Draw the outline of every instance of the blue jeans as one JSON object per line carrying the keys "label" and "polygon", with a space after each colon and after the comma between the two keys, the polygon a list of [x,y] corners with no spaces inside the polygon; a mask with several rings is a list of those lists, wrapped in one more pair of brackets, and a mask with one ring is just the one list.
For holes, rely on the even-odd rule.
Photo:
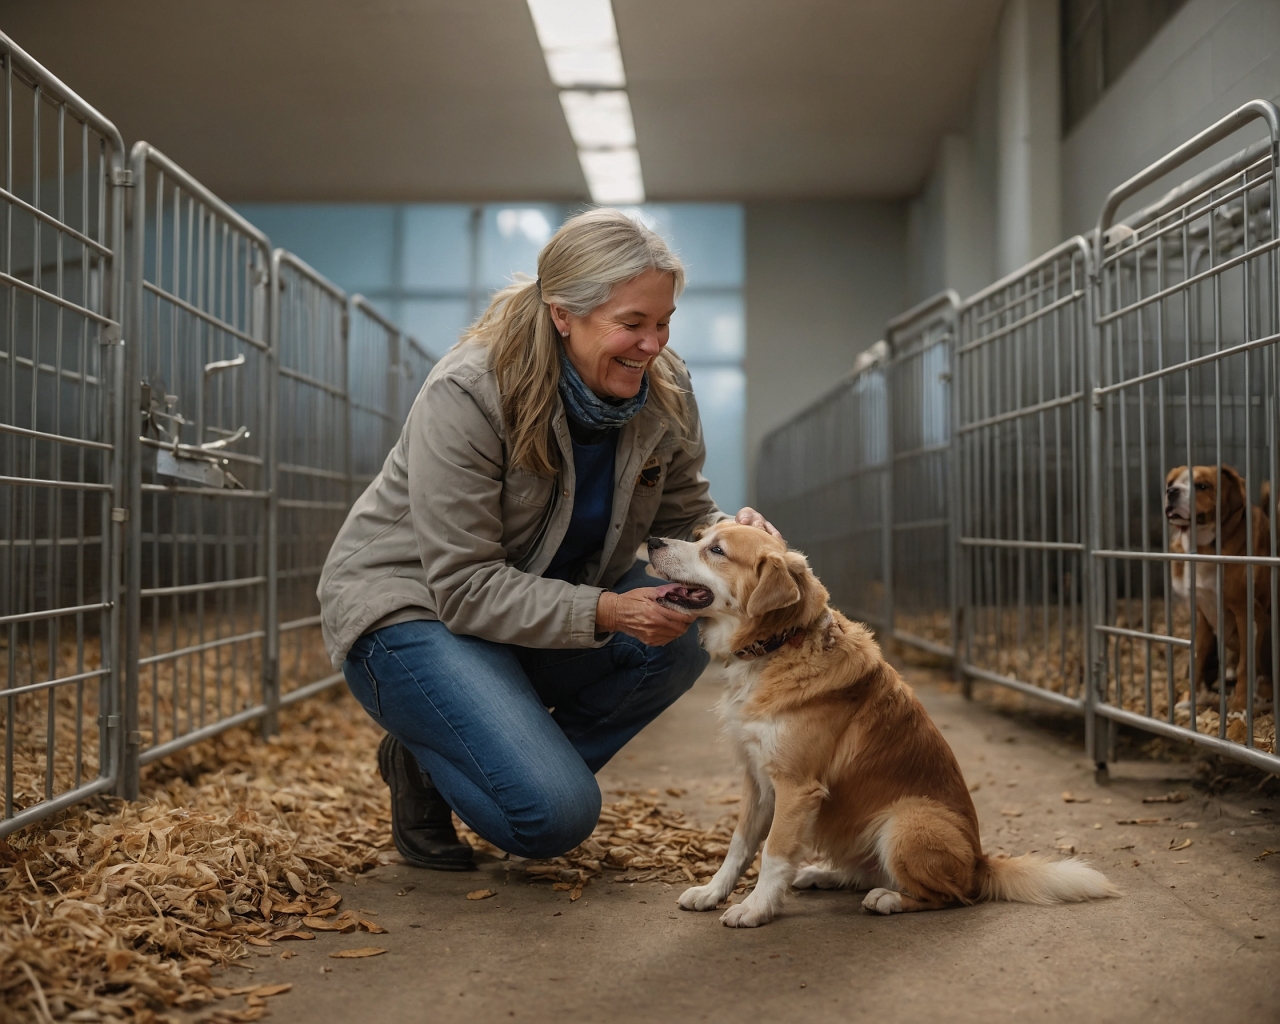
{"label": "blue jeans", "polygon": [[[452,634],[441,622],[420,620],[385,627],[358,638],[342,668],[349,687],[368,713],[410,751],[455,812],[475,832],[504,851],[524,857],[554,857],[577,846],[597,824],[602,799],[594,775],[627,742],[691,686],[710,660],[698,643],[696,626],[664,647],[651,647],[628,635],[616,632],[607,644],[597,649],[537,650]],[[654,584],[639,561],[613,589],[620,592]]]}

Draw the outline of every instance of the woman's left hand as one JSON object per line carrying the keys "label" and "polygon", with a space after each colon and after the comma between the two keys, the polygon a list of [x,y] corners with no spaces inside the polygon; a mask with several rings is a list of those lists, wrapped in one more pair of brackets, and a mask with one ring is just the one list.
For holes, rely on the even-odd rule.
{"label": "woman's left hand", "polygon": [[760,528],[779,540],[783,540],[780,532],[758,512],[750,507],[744,507],[737,514],[735,518],[737,523]]}

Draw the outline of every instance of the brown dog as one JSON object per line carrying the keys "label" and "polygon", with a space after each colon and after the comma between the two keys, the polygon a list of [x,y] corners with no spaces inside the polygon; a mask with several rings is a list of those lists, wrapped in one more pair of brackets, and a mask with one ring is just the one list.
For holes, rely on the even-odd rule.
{"label": "brown dog", "polygon": [[[1270,619],[1270,572],[1264,567],[1253,567],[1254,593],[1252,611],[1248,601],[1246,567],[1237,563],[1217,567],[1214,563],[1195,563],[1196,630],[1193,679],[1198,691],[1206,685],[1206,663],[1216,647],[1218,632],[1222,633],[1226,656],[1221,667],[1222,686],[1235,685],[1230,709],[1243,710],[1247,703],[1247,671],[1246,642],[1249,614],[1253,615],[1255,630],[1255,666],[1258,698],[1271,699],[1268,632]],[[1220,476],[1214,466],[1174,467],[1166,477],[1165,513],[1170,525],[1170,552],[1185,553],[1192,551],[1192,530],[1194,518],[1194,552],[1210,556],[1219,553],[1215,542],[1221,525],[1221,555],[1242,556],[1247,554],[1247,515],[1252,518],[1253,554],[1265,557],[1270,555],[1269,518],[1261,508],[1249,505],[1245,482],[1233,467],[1223,464]],[[1172,588],[1183,600],[1190,600],[1192,563],[1175,561],[1171,565]],[[1224,624],[1220,631],[1218,620],[1218,590],[1220,577]]]}
{"label": "brown dog", "polygon": [[705,649],[727,663],[728,688],[719,708],[745,765],[743,809],[723,865],[708,884],[687,889],[678,900],[685,910],[711,910],[727,899],[768,833],[762,868],[755,890],[720,918],[729,927],[765,925],[779,912],[787,887],[866,887],[863,907],[883,915],[998,899],[1045,903],[1118,895],[1104,876],[1078,859],[1051,861],[1038,857],[990,858],[982,852],[975,808],[953,753],[909,687],[885,661],[869,631],[828,606],[828,593],[812,574],[804,557],[759,529],[724,522],[708,530],[697,543],[650,539],[650,560],[655,571],[672,582],[660,599],[699,615]]}

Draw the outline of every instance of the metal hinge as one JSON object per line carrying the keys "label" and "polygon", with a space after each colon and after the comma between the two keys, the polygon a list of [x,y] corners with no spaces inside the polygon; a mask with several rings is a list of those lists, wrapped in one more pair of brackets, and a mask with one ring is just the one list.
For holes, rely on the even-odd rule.
{"label": "metal hinge", "polygon": [[122,344],[122,332],[120,324],[107,324],[102,330],[100,337],[100,344],[105,345],[118,345]]}
{"label": "metal hinge", "polygon": [[118,714],[111,714],[106,716],[106,724],[108,729],[114,729],[119,727],[121,722],[121,716]]}
{"label": "metal hinge", "polygon": [[1097,410],[1102,410],[1104,407],[1104,398],[1099,388],[1093,390],[1093,407]]}
{"label": "metal hinge", "polygon": [[129,519],[129,509],[121,507],[113,507],[111,510],[111,521],[116,522],[127,522]]}
{"label": "metal hinge", "polygon": [[127,168],[118,168],[113,171],[111,184],[126,187],[133,187],[134,183],[132,170]]}

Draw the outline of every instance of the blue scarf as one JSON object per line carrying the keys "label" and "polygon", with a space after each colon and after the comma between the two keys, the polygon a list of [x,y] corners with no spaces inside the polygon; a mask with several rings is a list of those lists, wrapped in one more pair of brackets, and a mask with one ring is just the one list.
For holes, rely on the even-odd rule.
{"label": "blue scarf", "polygon": [[630,421],[645,406],[649,388],[648,374],[644,374],[640,389],[634,397],[627,399],[602,399],[587,387],[562,349],[560,353],[561,371],[558,388],[568,416],[584,427],[595,430],[619,427]]}

